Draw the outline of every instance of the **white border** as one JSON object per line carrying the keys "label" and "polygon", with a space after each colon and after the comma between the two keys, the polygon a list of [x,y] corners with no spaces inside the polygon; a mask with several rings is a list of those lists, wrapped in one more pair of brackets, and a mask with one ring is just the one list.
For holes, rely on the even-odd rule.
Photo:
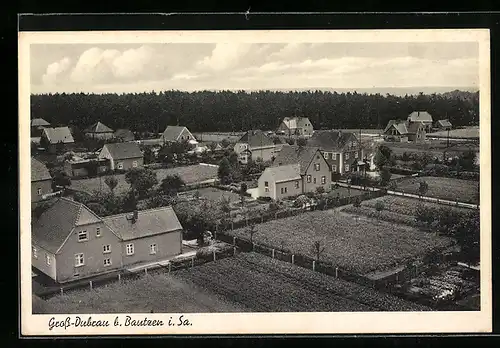
{"label": "white border", "polygon": [[[21,285],[21,334],[26,335],[94,335],[119,334],[127,335],[144,334],[281,334],[292,333],[299,334],[404,333],[461,333],[492,332],[491,243],[491,185],[490,94],[490,63],[489,30],[484,29],[440,30],[379,30],[319,31],[185,31],[97,32],[19,32],[19,114],[20,187]],[[51,43],[86,44],[111,43],[212,43],[233,41],[259,43],[326,42],[479,42],[480,127],[481,233],[481,312],[405,312],[363,313],[359,312],[339,313],[246,313],[190,314],[186,315],[194,325],[185,327],[169,326],[144,328],[136,327],[78,328],[48,330],[48,322],[52,315],[32,315],[31,276],[30,196],[30,131],[29,127],[30,111],[30,44]],[[149,318],[166,320],[174,314],[148,314],[130,314],[135,319]],[[113,321],[117,315],[95,315],[93,319]],[[57,319],[64,319],[67,315],[57,315]],[[69,315],[73,320],[77,315]]]}

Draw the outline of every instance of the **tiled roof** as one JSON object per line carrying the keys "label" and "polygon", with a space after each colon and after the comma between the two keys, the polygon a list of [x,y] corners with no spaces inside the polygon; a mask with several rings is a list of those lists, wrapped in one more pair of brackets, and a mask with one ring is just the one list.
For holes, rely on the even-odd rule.
{"label": "tiled roof", "polygon": [[41,118],[36,118],[31,120],[31,127],[44,126],[50,126],[50,124],[45,120]]}
{"label": "tiled roof", "polygon": [[98,123],[95,123],[86,129],[85,130],[86,133],[107,133],[114,132],[112,129],[100,122],[96,122]]}
{"label": "tiled roof", "polygon": [[74,143],[74,140],[70,131],[68,127],[57,127],[55,128],[44,128],[43,131],[46,138],[49,142],[51,144],[56,144],[61,142],[64,143]]}
{"label": "tiled roof", "polygon": [[262,175],[270,174],[273,178],[274,182],[281,182],[286,181],[297,180],[301,179],[300,172],[300,164],[288,164],[290,165],[276,166],[266,168]]}
{"label": "tiled roof", "polygon": [[439,126],[444,127],[451,127],[452,125],[449,120],[438,120],[437,122]]}
{"label": "tiled roof", "polygon": [[68,236],[74,227],[78,219],[82,209],[89,209],[79,203],[66,198],[58,198],[48,202],[50,205],[46,211],[42,213],[40,217],[32,222],[32,238],[35,243],[53,253],[56,253]]}
{"label": "tiled roof", "polygon": [[279,153],[273,162],[273,166],[278,166],[294,164],[298,164],[300,167],[300,173],[304,175],[308,167],[316,153],[319,151],[319,147],[313,147],[305,146],[305,147],[285,145]]}
{"label": "tiled roof", "polygon": [[259,130],[253,130],[245,133],[238,141],[240,143],[248,143],[250,148],[256,148],[263,147],[274,146],[274,143],[272,139],[268,137],[265,133]]}
{"label": "tiled roof", "polygon": [[175,231],[182,230],[182,226],[171,206],[139,211],[137,212],[138,216],[137,220],[134,223],[131,218],[134,213],[122,214],[106,217],[102,220],[117,234],[120,235],[123,240],[129,240],[171,232]]}
{"label": "tiled roof", "polygon": [[408,134],[407,122],[396,120],[390,120],[387,125],[385,129],[384,128],[384,133],[388,131],[393,125],[400,135],[403,135]]}
{"label": "tiled roof", "polygon": [[315,132],[312,136],[307,142],[308,146],[320,148],[323,151],[339,151],[343,150],[350,141],[358,141],[355,133],[336,130],[330,131],[321,131]]}
{"label": "tiled roof", "polygon": [[114,160],[126,159],[144,157],[138,145],[134,142],[126,142],[124,143],[110,143],[103,145],[103,151],[106,147]]}
{"label": "tiled roof", "polygon": [[411,113],[408,118],[411,122],[431,122],[433,121],[432,117],[428,112],[424,111],[415,111]]}
{"label": "tiled roof", "polygon": [[161,137],[163,139],[166,141],[170,141],[173,142],[177,141],[182,132],[186,127],[182,126],[167,126]]}
{"label": "tiled roof", "polygon": [[133,141],[135,138],[134,133],[131,131],[127,129],[117,129],[119,130],[115,131],[114,136],[117,138],[119,138],[125,141]]}
{"label": "tiled roof", "polygon": [[31,182],[36,181],[51,180],[52,178],[49,171],[45,165],[41,162],[32,157],[31,160]]}

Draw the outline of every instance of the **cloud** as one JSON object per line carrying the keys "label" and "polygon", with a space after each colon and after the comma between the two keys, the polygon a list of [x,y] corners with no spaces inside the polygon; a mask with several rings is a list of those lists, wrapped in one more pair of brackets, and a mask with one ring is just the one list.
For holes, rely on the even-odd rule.
{"label": "cloud", "polygon": [[42,78],[43,83],[49,85],[56,84],[58,81],[61,75],[65,73],[69,68],[71,64],[70,58],[65,57],[60,60],[52,63],[47,66],[46,71]]}

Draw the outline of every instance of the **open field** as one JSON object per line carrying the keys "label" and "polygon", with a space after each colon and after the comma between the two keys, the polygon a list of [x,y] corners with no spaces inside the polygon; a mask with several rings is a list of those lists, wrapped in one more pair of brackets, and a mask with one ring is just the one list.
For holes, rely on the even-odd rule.
{"label": "open field", "polygon": [[430,177],[418,177],[400,181],[397,186],[397,190],[400,191],[404,190],[405,193],[418,194],[419,182],[426,181],[428,185],[428,192],[424,195],[453,201],[457,199],[461,202],[477,204],[479,201],[478,195],[479,189],[479,182],[471,180],[464,180],[452,178]]}
{"label": "open field", "polygon": [[464,138],[479,139],[480,134],[479,127],[467,127],[469,128],[461,129],[456,129],[450,130],[448,135],[448,131],[441,131],[430,133],[427,134],[427,137],[441,137],[445,138],[449,136],[451,138]]}
{"label": "open field", "polygon": [[238,140],[243,136],[244,132],[237,132],[233,133],[229,132],[211,132],[201,133],[197,132],[199,133],[192,133],[198,141],[207,142],[221,142],[223,139],[227,139],[229,142],[234,143]]}
{"label": "open field", "polygon": [[[362,218],[358,216],[344,213],[336,209],[310,212],[291,217],[275,220],[255,225],[255,233],[252,241],[277,248],[283,248],[293,253],[315,258],[313,247],[314,241],[320,241],[325,249],[321,255],[321,260],[329,262],[342,269],[362,274],[377,270],[382,270],[391,268],[418,257],[439,247],[445,247],[453,243],[452,239],[435,235],[411,226],[380,221],[374,218]],[[226,232],[235,236],[249,240],[250,236],[247,228],[241,228]]]}
{"label": "open field", "polygon": [[339,187],[337,188],[333,188],[328,194],[329,197],[335,198],[337,197],[342,198],[351,196],[351,197],[363,195],[364,191],[356,189],[350,188],[352,189],[349,189],[345,187]]}
{"label": "open field", "polygon": [[422,154],[426,152],[441,159],[445,150],[448,156],[454,156],[466,151],[471,150],[479,153],[479,146],[473,143],[460,141],[461,142],[450,142],[448,145],[446,140],[429,140],[425,143],[421,144],[415,143],[393,142],[384,142],[383,144],[391,149],[395,155],[401,156],[405,152]]}
{"label": "open field", "polygon": [[207,188],[202,188],[197,190],[187,191],[184,193],[188,194],[195,193],[193,192],[198,191],[200,195],[200,197],[205,197],[205,198],[214,202],[220,202],[223,196],[231,202],[236,202],[240,201],[240,195],[236,193],[219,189],[217,188],[209,187]]}
{"label": "open field", "polygon": [[[215,179],[217,178],[217,174],[218,166],[209,165],[192,165],[190,166],[177,167],[175,168],[161,169],[153,170],[156,172],[159,183],[167,176],[176,174],[180,176],[186,184],[193,184]],[[74,190],[90,193],[97,190],[109,191],[109,189],[104,182],[105,176],[99,177],[86,179],[72,180],[70,188]],[[118,183],[115,189],[115,193],[120,194],[129,190],[130,186],[125,179],[125,174],[118,174],[113,176],[117,179]]]}

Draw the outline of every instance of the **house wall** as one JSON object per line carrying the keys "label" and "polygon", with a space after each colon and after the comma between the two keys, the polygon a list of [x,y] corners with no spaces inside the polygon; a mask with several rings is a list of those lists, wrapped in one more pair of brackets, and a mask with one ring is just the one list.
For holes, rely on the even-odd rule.
{"label": "house wall", "polygon": [[252,153],[252,160],[255,161],[259,158],[261,158],[264,162],[267,161],[271,161],[271,160],[274,155],[274,146],[270,146],[272,147],[260,148],[249,148]]}
{"label": "house wall", "polygon": [[[303,192],[315,192],[317,187],[323,187],[328,192],[331,188],[331,171],[330,167],[328,163],[320,153],[318,152],[313,159],[310,164],[306,171],[304,179],[303,188]],[[325,184],[321,184],[321,178],[325,176]],[[319,171],[315,170],[315,164],[319,164]],[[310,174],[310,183],[308,178]]]}
{"label": "house wall", "polygon": [[[342,159],[342,174],[355,171],[356,168],[352,168],[352,164],[354,161],[356,159],[360,162],[363,158],[363,151],[361,150],[351,149],[353,150],[347,150],[343,152]],[[356,158],[356,153],[358,157]],[[348,168],[346,166],[347,164]]]}
{"label": "house wall", "polygon": [[[129,170],[133,168],[140,168],[143,167],[143,157],[136,157],[138,158],[125,159],[115,160],[114,163],[115,168],[113,169],[118,169]],[[137,162],[137,166],[136,167],[132,166],[135,160]],[[124,168],[120,168],[120,164],[122,167]]]}
{"label": "house wall", "polygon": [[414,142],[419,143],[423,143],[424,141],[425,143],[426,135],[424,128],[420,128],[415,134],[409,134],[408,136],[408,140]]}
{"label": "house wall", "polygon": [[[57,282],[65,282],[100,273],[118,269],[122,267],[122,254],[121,241],[107,226],[104,222],[100,221],[95,223],[80,226],[76,226],[65,243],[60,251],[57,255]],[[83,253],[85,262],[83,266],[75,267],[75,254]],[[88,241],[78,241],[78,231],[86,230],[88,234]],[[111,249],[111,253],[103,253],[103,245],[110,245]],[[104,259],[111,258],[111,266],[104,266]],[[102,235],[98,238],[96,234],[98,226]],[[78,277],[73,276],[78,273]]]}
{"label": "house wall", "polygon": [[327,151],[322,151],[323,156],[324,156],[331,168],[332,172],[340,172],[341,168],[340,169],[341,159],[341,153],[337,152]]}
{"label": "house wall", "polygon": [[[147,237],[140,238],[127,241],[123,241],[121,245],[123,258],[123,266],[129,266],[137,263],[146,262],[152,262],[180,254],[182,245],[182,230],[177,230],[179,231],[170,232]],[[134,255],[126,255],[126,245],[133,242],[134,246]],[[150,245],[154,243],[157,245],[157,250],[156,254],[150,254]]]}
{"label": "house wall", "polygon": [[[274,199],[275,199],[275,197],[274,190],[275,190],[273,178],[268,172],[264,171],[264,173],[259,177],[258,182],[258,197],[270,197]],[[267,181],[269,186],[268,185],[269,189],[266,193],[265,186],[265,182]]]}
{"label": "house wall", "polygon": [[[32,252],[31,250],[32,258],[32,266],[34,267],[56,281],[57,278],[56,273],[56,258],[54,254],[37,245],[36,242],[32,242]],[[47,256],[50,261],[50,265],[47,264]],[[36,258],[35,255],[35,249],[36,251]]]}
{"label": "house wall", "polygon": [[[36,181],[32,181],[31,184],[31,202],[37,202],[42,200],[42,196],[46,194],[52,193],[52,181],[53,180],[49,179],[48,180]],[[41,193],[39,194],[37,189],[41,189]]]}
{"label": "house wall", "polygon": [[[273,200],[274,199],[276,200],[292,196],[296,196],[304,192],[302,191],[303,184],[301,179],[297,179],[297,180],[275,183],[274,188]],[[286,192],[281,193],[281,189],[285,190],[286,187]]]}
{"label": "house wall", "polygon": [[194,136],[185,128],[184,128],[180,134],[178,140],[179,141],[192,140],[196,140]]}
{"label": "house wall", "polygon": [[88,132],[84,134],[86,135],[85,136],[89,138],[96,139],[104,140],[113,138],[114,136],[114,132],[110,132],[96,133]]}

